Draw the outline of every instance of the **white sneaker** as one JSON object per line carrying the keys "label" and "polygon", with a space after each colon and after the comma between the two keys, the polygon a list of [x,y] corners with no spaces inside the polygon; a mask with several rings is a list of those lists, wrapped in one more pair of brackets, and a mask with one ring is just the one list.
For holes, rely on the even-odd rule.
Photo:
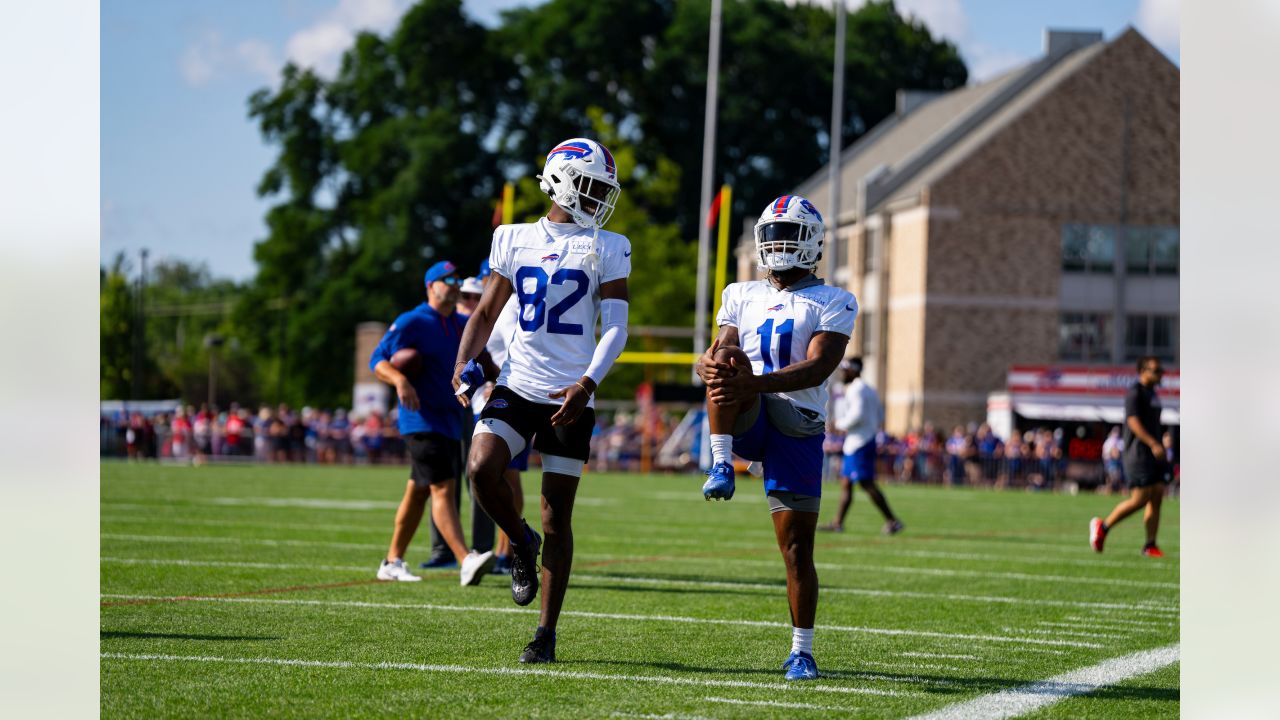
{"label": "white sneaker", "polygon": [[406,566],[402,558],[394,561],[388,561],[384,559],[379,568],[376,576],[378,580],[391,581],[417,582],[422,580],[422,578],[411,573]]}
{"label": "white sneaker", "polygon": [[496,558],[493,551],[488,551],[481,553],[472,550],[461,564],[460,571],[461,586],[472,586],[479,585],[485,575],[488,574],[494,563]]}

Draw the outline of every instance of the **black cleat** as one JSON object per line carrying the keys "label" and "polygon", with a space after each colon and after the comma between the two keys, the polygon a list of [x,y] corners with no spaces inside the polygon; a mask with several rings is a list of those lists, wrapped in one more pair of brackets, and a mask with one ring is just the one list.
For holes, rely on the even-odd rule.
{"label": "black cleat", "polygon": [[519,606],[527,606],[535,599],[539,586],[539,572],[537,561],[543,539],[525,523],[526,537],[530,539],[517,545],[512,543],[511,588],[513,601]]}
{"label": "black cleat", "polygon": [[539,627],[532,642],[527,645],[519,658],[519,662],[532,664],[539,663],[555,663],[555,633]]}

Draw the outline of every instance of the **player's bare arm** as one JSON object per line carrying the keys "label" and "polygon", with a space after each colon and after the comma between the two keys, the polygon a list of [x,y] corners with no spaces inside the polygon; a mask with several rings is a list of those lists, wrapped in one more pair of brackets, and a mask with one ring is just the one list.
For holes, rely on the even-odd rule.
{"label": "player's bare arm", "polygon": [[[585,373],[576,383],[549,394],[550,399],[563,399],[561,407],[550,419],[552,426],[566,426],[575,421],[585,408],[591,396],[596,392],[597,382]],[[602,300],[618,300],[629,303],[629,292],[626,278],[620,278],[601,284],[600,295]]]}
{"label": "player's bare arm", "polygon": [[374,368],[375,376],[384,383],[391,385],[395,388],[400,402],[409,410],[417,411],[421,405],[416,391],[406,376],[398,370],[388,360],[381,360]]}
{"label": "player's bare arm", "polygon": [[[513,286],[508,278],[498,274],[495,280],[488,284],[474,313],[467,322],[461,340],[453,374],[452,383],[456,391],[462,383],[460,376],[467,362],[481,355],[499,315],[513,292]],[[485,372],[487,378],[494,367],[492,360],[488,360]],[[459,395],[459,402],[464,405],[468,404],[468,399]]]}
{"label": "player's bare arm", "polygon": [[806,359],[777,371],[759,375],[740,373],[715,378],[708,382],[710,399],[718,405],[730,405],[762,393],[772,393],[792,391],[819,385],[833,374],[845,352],[849,337],[840,333],[830,332],[818,332],[812,338],[807,348]]}
{"label": "player's bare arm", "polygon": [[698,359],[695,363],[694,370],[703,381],[709,384],[712,379],[726,377],[734,372],[732,367],[725,363],[716,361],[714,357],[717,350],[721,348],[740,347],[739,332],[737,327],[732,325],[722,325],[719,334],[712,344]]}

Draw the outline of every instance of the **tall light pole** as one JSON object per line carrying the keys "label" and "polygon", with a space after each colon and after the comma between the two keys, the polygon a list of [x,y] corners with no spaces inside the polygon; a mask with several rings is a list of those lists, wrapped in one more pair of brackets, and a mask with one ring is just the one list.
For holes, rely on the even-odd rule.
{"label": "tall light pole", "polygon": [[[710,228],[707,221],[712,199],[715,154],[721,19],[721,0],[712,0],[711,9],[707,81],[705,105],[702,181],[699,215],[698,262],[693,353],[702,353],[708,346],[708,320],[707,316],[710,249]],[[727,208],[721,208],[721,212],[727,212]]]}
{"label": "tall light pole", "polygon": [[833,75],[832,108],[830,140],[829,177],[828,229],[831,233],[826,251],[828,282],[835,284],[841,256],[841,246],[837,236],[839,225],[841,182],[842,131],[846,24],[845,0],[835,0],[836,32]]}

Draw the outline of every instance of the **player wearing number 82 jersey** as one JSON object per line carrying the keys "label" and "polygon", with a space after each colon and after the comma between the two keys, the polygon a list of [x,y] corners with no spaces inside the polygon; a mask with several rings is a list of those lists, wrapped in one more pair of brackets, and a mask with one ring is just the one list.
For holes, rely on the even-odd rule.
{"label": "player wearing number 82 jersey", "polygon": [[[548,154],[539,185],[553,203],[546,216],[535,223],[501,226],[495,231],[489,261],[493,276],[466,328],[458,352],[453,386],[461,390],[466,369],[483,348],[508,299],[515,297],[518,317],[496,385],[478,421],[467,465],[477,499],[512,542],[512,597],[519,606],[531,603],[539,588],[536,560],[542,550],[542,604],[538,629],[520,657],[521,662],[555,662],[555,631],[567,587],[572,560],[572,508],[594,424],[592,395],[626,343],[631,246],[626,237],[602,230],[616,202],[619,189],[613,157],[603,145],[582,137],[560,143]],[[510,460],[530,444],[542,454],[542,527],[547,542],[525,524],[502,475]],[[595,334],[597,318],[602,323],[599,342]]]}

